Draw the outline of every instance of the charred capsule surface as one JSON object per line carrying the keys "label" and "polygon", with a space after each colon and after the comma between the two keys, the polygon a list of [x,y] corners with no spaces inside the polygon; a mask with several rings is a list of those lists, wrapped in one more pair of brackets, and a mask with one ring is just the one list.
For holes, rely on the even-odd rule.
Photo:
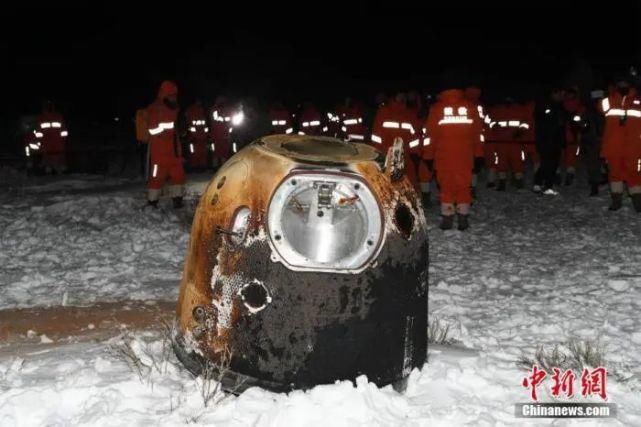
{"label": "charred capsule surface", "polygon": [[425,216],[410,181],[380,164],[380,153],[368,145],[343,142],[332,138],[276,135],[265,137],[236,154],[216,174],[201,199],[195,217],[178,301],[175,349],[182,362],[195,372],[208,362],[221,369],[221,361],[228,361],[227,389],[259,385],[275,390],[310,387],[364,374],[378,385],[399,381],[425,362],[426,352],[428,242]]}

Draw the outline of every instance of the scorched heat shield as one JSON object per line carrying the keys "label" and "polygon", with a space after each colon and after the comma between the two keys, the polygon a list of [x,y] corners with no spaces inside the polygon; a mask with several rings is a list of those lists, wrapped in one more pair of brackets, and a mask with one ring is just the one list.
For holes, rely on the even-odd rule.
{"label": "scorched heat shield", "polygon": [[225,371],[223,387],[238,391],[254,384],[280,391],[354,378],[363,374],[379,385],[402,382],[412,368],[422,366],[426,357],[427,287],[428,248],[425,217],[414,189],[403,173],[404,158],[400,143],[386,157],[368,145],[343,142],[332,138],[276,135],[261,138],[231,158],[213,178],[201,199],[195,215],[177,309],[177,326],[174,339],[176,352],[185,365],[196,374],[207,367]]}

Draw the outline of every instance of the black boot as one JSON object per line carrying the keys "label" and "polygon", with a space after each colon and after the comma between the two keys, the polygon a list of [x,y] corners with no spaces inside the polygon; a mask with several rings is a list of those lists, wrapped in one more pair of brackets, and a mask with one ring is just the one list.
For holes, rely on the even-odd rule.
{"label": "black boot", "polygon": [[497,187],[497,191],[505,191],[506,189],[506,179],[500,179]]}
{"label": "black boot", "polygon": [[487,182],[486,187],[489,189],[494,188],[496,184],[494,183],[496,182]]}
{"label": "black boot", "polygon": [[449,230],[453,228],[454,216],[455,215],[442,215],[442,219],[440,224],[439,227],[441,230]]}
{"label": "black boot", "polygon": [[609,208],[610,211],[617,211],[622,208],[622,200],[623,196],[622,193],[611,193],[612,202]]}
{"label": "black boot", "polygon": [[422,195],[422,203],[424,208],[430,207],[431,205],[431,200],[430,193],[427,193],[423,192]]}
{"label": "black boot", "polygon": [[523,189],[524,187],[524,182],[523,178],[515,178],[514,181],[514,185],[516,189]]}
{"label": "black boot", "polygon": [[174,209],[179,209],[183,207],[183,199],[181,196],[177,196],[172,198],[173,206]]}
{"label": "black boot", "polygon": [[631,197],[633,206],[635,210],[637,213],[641,213],[641,194],[633,194],[629,197]]}
{"label": "black boot", "polygon": [[458,228],[458,230],[463,231],[467,230],[469,227],[469,215],[459,214],[457,214]]}
{"label": "black boot", "polygon": [[565,185],[567,186],[571,186],[573,183],[575,175],[572,173],[567,173],[565,177]]}
{"label": "black boot", "polygon": [[598,196],[599,192],[599,184],[597,183],[591,183],[591,188],[589,196],[592,197]]}
{"label": "black boot", "polygon": [[147,202],[147,206],[150,207],[155,208],[153,209],[158,209],[158,205],[159,201],[157,200],[148,200]]}

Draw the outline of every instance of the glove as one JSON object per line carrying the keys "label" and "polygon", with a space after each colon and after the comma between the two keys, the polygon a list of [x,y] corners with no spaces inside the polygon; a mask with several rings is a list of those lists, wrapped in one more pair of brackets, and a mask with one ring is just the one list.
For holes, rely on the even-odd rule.
{"label": "glove", "polygon": [[474,168],[473,170],[475,174],[481,173],[480,172],[484,165],[484,158],[482,157],[476,157],[474,160]]}

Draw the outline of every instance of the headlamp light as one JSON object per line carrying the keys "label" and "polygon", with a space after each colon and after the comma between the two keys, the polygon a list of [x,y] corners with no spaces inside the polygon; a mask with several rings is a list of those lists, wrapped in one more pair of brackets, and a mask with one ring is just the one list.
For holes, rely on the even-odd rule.
{"label": "headlamp light", "polygon": [[233,126],[238,126],[242,124],[244,120],[244,113],[241,111],[233,115],[231,121]]}

